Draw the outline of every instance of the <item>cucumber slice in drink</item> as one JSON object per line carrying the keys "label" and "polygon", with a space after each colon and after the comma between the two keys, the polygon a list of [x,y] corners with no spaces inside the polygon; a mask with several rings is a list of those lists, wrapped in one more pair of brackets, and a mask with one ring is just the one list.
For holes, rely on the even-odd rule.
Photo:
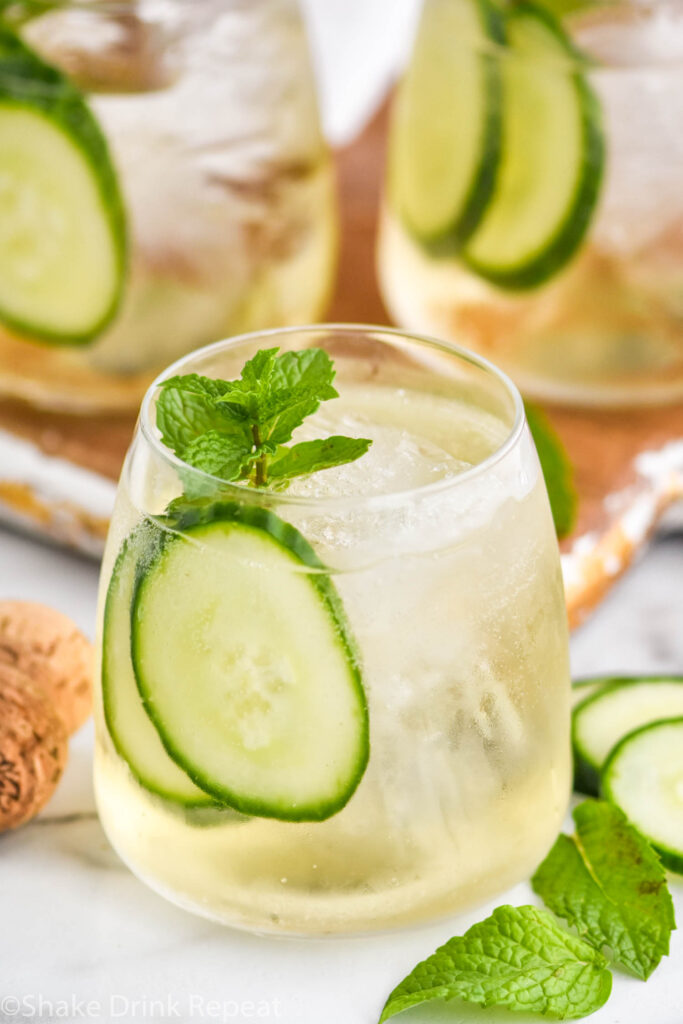
{"label": "cucumber slice in drink", "polygon": [[523,0],[511,6],[505,22],[509,53],[501,60],[504,100],[502,155],[494,194],[478,227],[463,250],[463,257],[473,271],[502,288],[529,289],[546,281],[570,260],[586,234],[598,199],[604,164],[604,147],[599,102],[576,64],[582,60],[559,24],[548,11]]}
{"label": "cucumber slice in drink", "polygon": [[589,795],[598,795],[602,767],[611,750],[625,735],[638,727],[659,719],[683,714],[683,677],[663,676],[615,680],[588,696],[575,707],[572,716],[572,739],[575,762],[575,787]]}
{"label": "cucumber slice in drink", "polygon": [[77,345],[89,342],[114,318],[121,296],[126,268],[126,224],[124,207],[107,143],[85,100],[62,73],[44,62],[9,29],[0,26],[0,320],[18,333],[55,343]]}
{"label": "cucumber slice in drink", "polygon": [[206,793],[244,813],[290,821],[323,820],[340,810],[352,796],[366,768],[369,753],[367,708],[353,639],[337,592],[312,548],[298,531],[267,510],[219,503],[210,508],[190,510],[177,524],[181,532],[165,541],[138,581],[133,610],[133,660],[139,691],[168,753]]}
{"label": "cucumber slice in drink", "polygon": [[631,732],[620,741],[610,755],[603,770],[602,787],[605,796],[620,807],[631,821],[643,834],[658,853],[663,863],[670,870],[683,875],[683,717],[675,717],[648,724]]}
{"label": "cucumber slice in drink", "polygon": [[144,708],[138,689],[131,658],[131,605],[138,574],[145,572],[146,566],[158,550],[162,534],[149,525],[141,525],[126,539],[116,561],[106,597],[103,631],[102,682],[104,714],[107,727],[116,751],[128,764],[132,773],[144,788],[165,799],[186,808],[215,807],[215,800],[195,785],[187,775],[166,753],[158,734]]}
{"label": "cucumber slice in drink", "polygon": [[501,144],[501,84],[498,63],[484,51],[487,44],[502,41],[501,16],[488,0],[437,0],[425,6],[410,67],[396,97],[389,150],[388,193],[392,204],[410,232],[427,246],[448,252],[457,249],[476,227],[493,191]]}

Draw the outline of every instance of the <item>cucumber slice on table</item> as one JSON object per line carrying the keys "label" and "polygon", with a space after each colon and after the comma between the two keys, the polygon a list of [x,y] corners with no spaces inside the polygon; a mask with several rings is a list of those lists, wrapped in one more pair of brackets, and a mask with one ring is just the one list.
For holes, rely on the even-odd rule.
{"label": "cucumber slice on table", "polygon": [[[584,677],[572,680],[571,704],[573,708],[590,696],[594,694],[619,684],[639,681],[644,677],[622,676],[598,676]],[[671,676],[662,677],[654,676],[647,676],[651,681],[661,678],[671,679]]]}
{"label": "cucumber slice on table", "polygon": [[589,696],[605,688],[617,679],[610,677],[587,677],[572,681],[571,703],[573,708]]}
{"label": "cucumber slice on table", "polygon": [[463,258],[476,273],[503,288],[526,289],[543,283],[568,262],[581,242],[590,223],[599,194],[604,162],[604,147],[599,102],[576,64],[582,60],[557,20],[546,10],[523,0],[511,6],[505,22],[508,52],[501,60],[504,103],[502,155],[494,192],[480,225],[463,250]]}
{"label": "cucumber slice on table", "polygon": [[131,605],[137,579],[158,550],[163,534],[152,526],[145,524],[136,529],[125,541],[114,566],[105,604],[103,631],[102,686],[105,722],[117,753],[127,762],[133,774],[143,787],[160,797],[184,807],[215,807],[216,801],[193,783],[187,775],[168,755],[151,720],[145,710],[138,690],[131,657]]}
{"label": "cucumber slice on table", "polygon": [[126,224],[124,206],[106,140],[84,99],[61,72],[45,63],[10,30],[0,26],[0,321],[19,333],[42,340],[75,345],[90,341],[114,318],[121,296],[126,268]]}
{"label": "cucumber slice on table", "polygon": [[447,251],[460,245],[476,227],[493,191],[500,151],[502,95],[498,63],[484,51],[487,42],[502,41],[501,16],[487,0],[433,0],[424,10],[411,63],[396,99],[390,140],[388,186],[390,200],[409,231],[423,243]]}
{"label": "cucumber slice on table", "polygon": [[600,786],[600,776],[603,765],[613,747],[628,733],[638,727],[655,720],[683,714],[683,677],[670,676],[608,680],[603,687],[588,696],[575,707],[572,714],[572,740],[575,762],[575,785],[580,791],[593,795],[598,793]]}
{"label": "cucumber slice on table", "polygon": [[179,533],[166,540],[138,580],[133,609],[133,660],[139,691],[168,753],[202,789],[243,813],[294,821],[323,820],[340,810],[352,796],[365,770],[369,753],[367,708],[353,640],[337,592],[313,550],[300,533],[267,510],[225,503],[179,518]]}
{"label": "cucumber slice on table", "polygon": [[664,865],[672,871],[683,874],[683,717],[675,717],[648,724],[631,732],[619,742],[610,755],[603,770],[602,785],[605,796],[614,803],[618,804],[631,821],[645,836],[658,853]]}

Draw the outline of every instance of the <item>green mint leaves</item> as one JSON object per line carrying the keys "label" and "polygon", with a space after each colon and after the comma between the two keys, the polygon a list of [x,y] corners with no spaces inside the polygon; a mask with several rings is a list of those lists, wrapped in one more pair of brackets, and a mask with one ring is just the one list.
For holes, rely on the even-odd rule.
{"label": "green mint leaves", "polygon": [[471,927],[463,936],[453,938],[415,968],[390,995],[380,1018],[380,1024],[412,1006],[428,1001],[458,999],[484,1007],[501,1006],[513,1011],[545,1014],[566,1020],[579,1018],[595,1011],[608,1000],[612,981],[605,958],[589,944],[563,930],[548,912],[531,906],[501,906],[489,918]]}
{"label": "green mint leaves", "polygon": [[187,464],[227,482],[242,480],[253,486],[285,486],[290,479],[354,461],[365,453],[372,442],[367,439],[339,436],[288,445],[296,428],[325,401],[338,396],[333,384],[335,373],[333,362],[325,351],[315,348],[279,354],[279,348],[261,350],[245,364],[239,379],[232,381],[217,380],[193,374],[175,377],[163,382],[157,402],[156,416],[163,443]]}
{"label": "green mint leaves", "polygon": [[610,947],[614,960],[645,981],[669,951],[670,932],[675,928],[673,906],[664,871],[657,856],[643,836],[629,823],[621,810],[608,802],[588,800],[574,810],[575,836],[560,835],[551,851],[532,879],[533,888],[551,910],[575,927],[579,935],[597,948]]}
{"label": "green mint leaves", "polygon": [[366,452],[371,442],[367,440],[334,435],[326,439],[299,443],[290,448],[280,447],[268,466],[271,479],[291,479],[292,477],[309,474],[333,465],[338,465],[354,461]]}
{"label": "green mint leaves", "polygon": [[530,906],[503,906],[459,937],[454,937],[414,969],[388,997],[379,1024],[416,1005],[435,1000],[459,1000],[485,1007],[503,1007],[513,1011],[544,1014],[564,1021],[590,1015],[607,1001],[613,980],[602,950],[609,946],[614,960],[645,981],[669,951],[670,933],[675,927],[673,905],[659,857],[619,808],[605,801],[589,800],[575,808],[576,835],[561,834],[532,879],[532,886],[551,911],[576,929],[578,935],[564,930],[547,911]]}
{"label": "green mint leaves", "polygon": [[573,468],[563,444],[544,413],[536,406],[526,403],[525,407],[527,422],[536,447],[544,476],[558,539],[562,539],[571,533],[576,521],[578,505],[578,498],[573,479]]}

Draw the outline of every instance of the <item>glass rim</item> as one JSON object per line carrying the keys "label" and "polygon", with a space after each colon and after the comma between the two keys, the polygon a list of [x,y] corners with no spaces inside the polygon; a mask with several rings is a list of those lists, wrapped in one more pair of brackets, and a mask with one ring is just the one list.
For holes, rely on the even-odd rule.
{"label": "glass rim", "polygon": [[[182,356],[163,370],[148,387],[142,400],[138,420],[139,432],[152,449],[177,472],[182,471],[220,487],[221,499],[243,502],[263,501],[292,506],[340,510],[360,507],[395,506],[417,498],[430,498],[458,487],[466,487],[474,480],[486,475],[519,444],[526,422],[523,399],[512,379],[489,360],[454,343],[426,335],[394,327],[361,323],[322,322],[247,332],[210,343]],[[162,381],[183,372],[197,360],[220,350],[232,348],[259,339],[271,341],[288,336],[302,334],[319,334],[326,331],[349,334],[384,334],[431,349],[474,367],[496,379],[512,402],[514,413],[513,419],[504,439],[488,456],[462,472],[427,484],[378,494],[310,495],[297,495],[262,487],[249,487],[234,481],[228,482],[186,463],[162,442],[151,417],[153,403]]]}

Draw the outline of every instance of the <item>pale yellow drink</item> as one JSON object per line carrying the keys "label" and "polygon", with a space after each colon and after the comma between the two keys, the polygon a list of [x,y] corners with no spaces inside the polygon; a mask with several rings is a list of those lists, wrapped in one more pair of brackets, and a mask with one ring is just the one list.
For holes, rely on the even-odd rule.
{"label": "pale yellow drink", "polygon": [[[373,448],[357,462],[292,483],[289,491],[265,502],[306,537],[331,573],[360,652],[370,720],[370,762],[358,788],[344,809],[324,821],[300,823],[234,816],[210,809],[183,809],[145,791],[115,750],[99,709],[97,716],[96,787],[101,820],[115,848],[137,874],[168,898],[201,914],[247,929],[299,934],[346,932],[385,928],[449,913],[503,889],[531,872],[553,842],[567,805],[570,781],[567,627],[557,547],[543,481],[533,447],[500,380],[438,349],[426,348],[404,366],[399,351],[377,363],[335,354],[341,398],[329,402],[302,430],[299,439],[336,432],[373,438]],[[175,474],[139,435],[125,468],[102,573],[102,603],[120,545],[146,513],[159,514],[180,489]],[[212,358],[210,370],[221,374],[221,358]],[[265,568],[253,566],[254,582]],[[198,544],[196,559],[209,556]]]}

